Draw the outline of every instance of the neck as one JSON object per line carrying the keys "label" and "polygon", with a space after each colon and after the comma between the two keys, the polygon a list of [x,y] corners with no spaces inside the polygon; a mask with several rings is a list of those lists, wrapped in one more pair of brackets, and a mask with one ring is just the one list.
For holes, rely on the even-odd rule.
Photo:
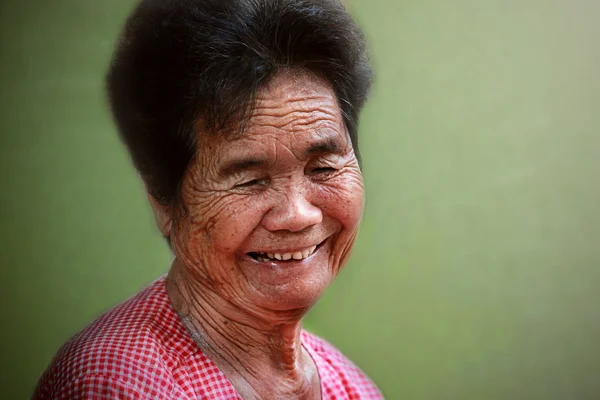
{"label": "neck", "polygon": [[313,399],[320,397],[320,385],[316,367],[301,343],[301,319],[305,310],[282,313],[268,311],[264,313],[247,311],[218,295],[206,280],[190,273],[185,265],[176,259],[170,271],[167,284],[167,290],[172,303],[188,331],[204,353],[208,357],[220,368],[244,399],[262,398]]}

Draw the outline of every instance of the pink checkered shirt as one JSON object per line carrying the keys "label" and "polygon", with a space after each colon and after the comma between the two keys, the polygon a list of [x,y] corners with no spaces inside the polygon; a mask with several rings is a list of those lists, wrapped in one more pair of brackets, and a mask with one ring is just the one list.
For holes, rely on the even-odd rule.
{"label": "pink checkered shirt", "polygon": [[[41,379],[33,396],[33,400],[46,399],[128,399],[144,400],[167,399],[242,399],[233,386],[215,364],[201,352],[175,313],[168,298],[165,286],[166,278],[162,277],[144,289],[134,297],[102,315],[89,326],[69,340],[59,351]],[[302,343],[316,364],[321,381],[322,399],[379,399],[383,398],[374,384],[350,361],[331,345],[310,333],[302,331]]]}

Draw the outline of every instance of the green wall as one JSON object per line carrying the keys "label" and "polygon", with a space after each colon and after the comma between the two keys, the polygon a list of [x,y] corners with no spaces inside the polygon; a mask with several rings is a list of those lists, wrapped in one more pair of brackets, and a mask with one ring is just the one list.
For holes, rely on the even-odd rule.
{"label": "green wall", "polygon": [[[360,129],[367,192],[367,207],[362,231],[349,266],[306,320],[308,326],[337,345],[374,378],[389,399],[600,399],[600,103],[600,3],[590,0],[454,0],[353,0],[350,7],[369,35],[378,79]],[[26,398],[55,351],[70,336],[105,309],[130,296],[169,267],[169,251],[157,233],[141,186],[117,138],[103,99],[102,80],[117,32],[133,2],[122,0],[85,1],[81,0],[28,1],[4,0],[0,3],[0,184],[2,336],[1,398]]]}

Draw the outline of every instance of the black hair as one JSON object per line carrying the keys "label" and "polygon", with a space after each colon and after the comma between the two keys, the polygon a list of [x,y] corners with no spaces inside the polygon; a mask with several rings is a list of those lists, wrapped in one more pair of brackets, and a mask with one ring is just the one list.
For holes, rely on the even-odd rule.
{"label": "black hair", "polygon": [[198,150],[194,122],[201,115],[207,134],[216,134],[228,124],[241,123],[251,108],[257,92],[281,68],[296,68],[311,71],[326,79],[334,90],[355,152],[358,158],[358,118],[371,86],[372,75],[363,34],[339,0],[142,0],[127,20],[107,75],[107,88],[112,111],[121,137],[150,193],[159,203],[172,205],[178,197],[180,185],[188,165]]}

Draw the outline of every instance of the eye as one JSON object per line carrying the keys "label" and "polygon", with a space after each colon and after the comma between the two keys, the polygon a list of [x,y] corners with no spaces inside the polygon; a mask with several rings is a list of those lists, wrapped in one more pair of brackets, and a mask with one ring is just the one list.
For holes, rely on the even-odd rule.
{"label": "eye", "polygon": [[264,186],[268,185],[269,179],[265,177],[266,178],[260,178],[254,179],[235,185],[235,188],[248,188]]}
{"label": "eye", "polygon": [[335,168],[329,167],[319,167],[317,168],[313,168],[310,172],[311,175],[328,175],[333,173],[337,170]]}

